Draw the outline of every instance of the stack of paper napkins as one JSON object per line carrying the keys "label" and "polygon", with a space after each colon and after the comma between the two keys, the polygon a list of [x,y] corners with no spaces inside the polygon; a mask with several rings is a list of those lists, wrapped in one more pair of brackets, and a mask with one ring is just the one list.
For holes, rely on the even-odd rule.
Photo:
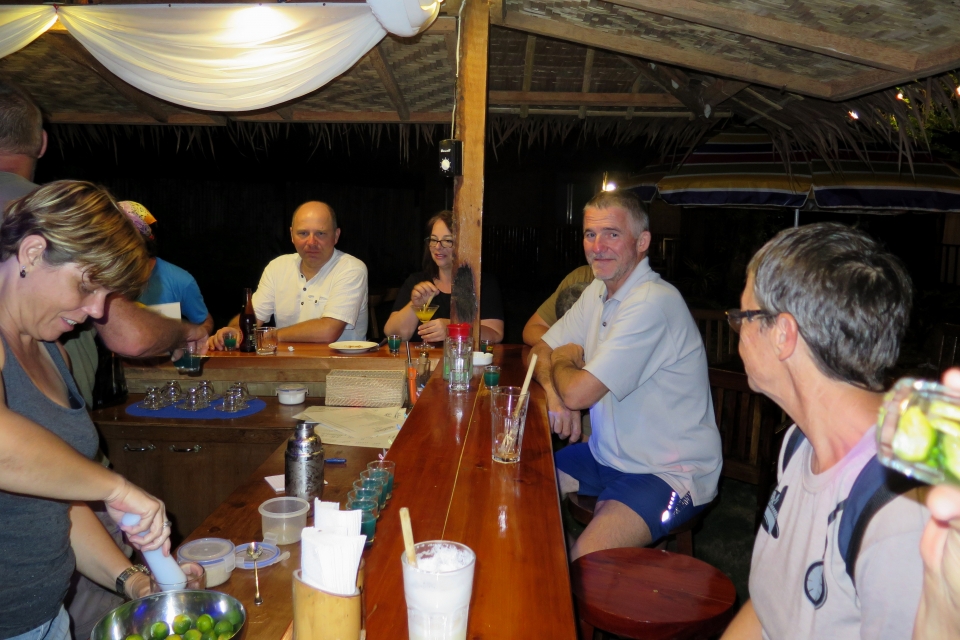
{"label": "stack of paper napkins", "polygon": [[303,529],[301,540],[302,580],[309,585],[335,595],[350,596],[356,593],[357,574],[366,538],[360,534],[362,511],[339,511],[339,503],[315,501],[314,527]]}

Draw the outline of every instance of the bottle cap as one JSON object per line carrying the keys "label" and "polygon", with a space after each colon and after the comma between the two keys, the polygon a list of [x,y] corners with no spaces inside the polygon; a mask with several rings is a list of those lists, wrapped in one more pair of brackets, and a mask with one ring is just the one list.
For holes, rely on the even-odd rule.
{"label": "bottle cap", "polygon": [[459,323],[455,324],[449,324],[447,328],[449,338],[450,337],[457,337],[464,338],[469,337],[471,326],[469,323]]}

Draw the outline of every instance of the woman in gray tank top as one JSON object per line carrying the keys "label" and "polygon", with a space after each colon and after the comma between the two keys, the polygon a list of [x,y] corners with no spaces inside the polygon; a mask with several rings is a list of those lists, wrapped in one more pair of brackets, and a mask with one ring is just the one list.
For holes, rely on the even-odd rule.
{"label": "woman in gray tank top", "polygon": [[[68,621],[61,605],[74,567],[93,581],[113,590],[119,576],[132,567],[84,501],[104,501],[117,521],[125,511],[140,514],[142,524],[127,528],[131,543],[146,550],[169,545],[163,503],[91,460],[97,448],[97,434],[56,339],[75,325],[102,316],[106,296],[113,292],[135,297],[149,276],[146,252],[139,234],[105,190],[86,182],[62,181],[52,183],[8,205],[0,224],[0,372],[0,551],[6,562],[0,577],[0,639],[57,640],[70,637]],[[149,580],[137,573],[124,585],[127,597],[143,595],[149,590]]]}

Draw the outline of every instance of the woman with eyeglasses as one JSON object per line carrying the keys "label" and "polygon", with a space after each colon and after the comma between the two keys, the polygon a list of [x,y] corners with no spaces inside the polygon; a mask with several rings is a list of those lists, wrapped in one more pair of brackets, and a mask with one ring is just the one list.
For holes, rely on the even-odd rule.
{"label": "woman with eyeglasses", "polygon": [[[385,325],[385,335],[397,334],[407,341],[442,342],[446,336],[446,328],[450,321],[451,292],[453,277],[454,253],[453,214],[449,211],[441,211],[430,219],[425,227],[429,235],[425,240],[422,271],[410,275],[400,289],[392,312]],[[499,344],[504,338],[504,323],[501,296],[498,284],[495,277],[483,273],[480,306],[480,338]],[[421,324],[414,310],[424,306],[428,302],[439,307],[431,320]]]}

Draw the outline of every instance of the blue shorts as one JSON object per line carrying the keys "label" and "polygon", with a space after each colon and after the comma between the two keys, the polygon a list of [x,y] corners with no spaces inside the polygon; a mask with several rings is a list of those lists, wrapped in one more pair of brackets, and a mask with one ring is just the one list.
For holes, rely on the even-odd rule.
{"label": "blue shorts", "polygon": [[563,448],[555,454],[555,467],[580,482],[578,493],[585,496],[597,496],[598,501],[613,500],[625,504],[642,518],[648,527],[654,540],[665,537],[669,532],[699,513],[706,505],[694,506],[689,492],[681,498],[663,479],[651,474],[628,474],[598,463],[593,456],[587,443],[577,443]]}

